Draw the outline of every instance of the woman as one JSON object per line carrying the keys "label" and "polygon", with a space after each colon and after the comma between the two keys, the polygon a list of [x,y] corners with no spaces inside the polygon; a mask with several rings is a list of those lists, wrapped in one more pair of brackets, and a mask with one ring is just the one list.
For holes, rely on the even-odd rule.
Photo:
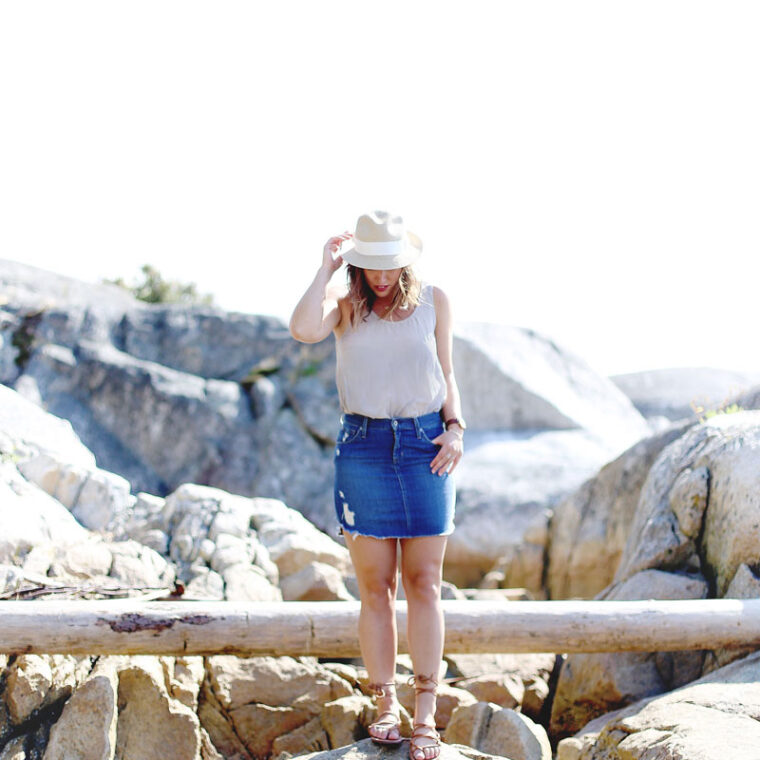
{"label": "woman", "polygon": [[[395,604],[397,578],[397,546],[401,547],[401,573],[407,601],[407,638],[414,669],[415,707],[409,754],[412,760],[432,760],[440,755],[440,739],[435,729],[436,678],[443,653],[443,619],[440,597],[443,557],[448,534],[453,530],[454,484],[450,476],[462,457],[464,424],[452,364],[452,328],[449,301],[440,289],[419,283],[411,267],[421,252],[420,238],[405,230],[402,218],[380,211],[359,217],[355,231],[330,238],[324,246],[322,266],[291,316],[290,333],[300,342],[318,342],[333,332],[336,338],[336,380],[343,414],[335,451],[335,507],[357,576],[361,602],[359,633],[362,655],[378,705],[378,720],[368,728],[373,741],[383,744],[401,744],[399,708],[394,685],[397,647]],[[329,280],[344,260],[348,265],[349,293],[340,296],[329,289]],[[354,247],[339,256],[340,247],[351,239]]]}

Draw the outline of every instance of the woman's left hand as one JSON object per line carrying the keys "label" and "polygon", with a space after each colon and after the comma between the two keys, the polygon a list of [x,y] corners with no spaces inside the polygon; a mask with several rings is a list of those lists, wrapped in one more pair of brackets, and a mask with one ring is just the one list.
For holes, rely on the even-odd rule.
{"label": "woman's left hand", "polygon": [[432,443],[441,447],[436,456],[431,463],[431,469],[434,474],[442,475],[453,472],[461,459],[463,454],[463,436],[453,431],[445,431],[432,440]]}

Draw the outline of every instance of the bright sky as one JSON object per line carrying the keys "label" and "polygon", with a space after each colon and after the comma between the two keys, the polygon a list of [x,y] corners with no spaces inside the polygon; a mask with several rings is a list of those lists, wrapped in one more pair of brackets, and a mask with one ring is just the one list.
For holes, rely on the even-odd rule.
{"label": "bright sky", "polygon": [[354,226],[357,215],[379,207],[397,211],[424,240],[422,275],[448,291],[458,319],[522,325],[546,333],[606,374],[677,365],[760,370],[757,329],[760,274],[760,3],[641,0],[634,2],[433,2],[397,1],[209,2],[58,2],[0,5],[0,255],[81,278],[134,277],[147,261],[169,278],[195,282],[228,309],[287,317],[316,270],[326,238]]}

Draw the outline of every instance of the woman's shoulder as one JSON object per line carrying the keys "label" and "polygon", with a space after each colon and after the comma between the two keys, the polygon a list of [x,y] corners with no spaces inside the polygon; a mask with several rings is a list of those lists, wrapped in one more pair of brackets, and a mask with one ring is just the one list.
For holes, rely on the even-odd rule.
{"label": "woman's shoulder", "polygon": [[448,305],[448,298],[441,288],[428,282],[421,283],[420,296],[422,302],[432,305],[438,310],[440,307],[444,307]]}

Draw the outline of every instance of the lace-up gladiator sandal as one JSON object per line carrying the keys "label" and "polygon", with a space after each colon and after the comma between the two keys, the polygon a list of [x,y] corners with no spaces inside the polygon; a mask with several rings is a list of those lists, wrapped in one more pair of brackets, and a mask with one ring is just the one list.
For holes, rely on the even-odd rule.
{"label": "lace-up gladiator sandal", "polygon": [[[375,722],[369,725],[368,731],[374,743],[386,745],[398,745],[402,743],[400,714],[397,707],[397,711],[387,710],[379,713]],[[388,699],[395,697],[395,682],[386,683],[369,683],[367,689],[372,692],[376,700],[383,698]],[[381,736],[372,732],[384,732]],[[391,736],[395,730],[396,736]]]}
{"label": "lace-up gladiator sandal", "polygon": [[[440,736],[433,724],[414,722],[410,739],[409,754],[410,760],[434,760],[440,756],[441,751]],[[438,683],[432,675],[428,676],[421,674],[410,677],[409,682],[414,688],[416,695],[427,691],[436,696]],[[421,744],[420,740],[429,740]]]}

